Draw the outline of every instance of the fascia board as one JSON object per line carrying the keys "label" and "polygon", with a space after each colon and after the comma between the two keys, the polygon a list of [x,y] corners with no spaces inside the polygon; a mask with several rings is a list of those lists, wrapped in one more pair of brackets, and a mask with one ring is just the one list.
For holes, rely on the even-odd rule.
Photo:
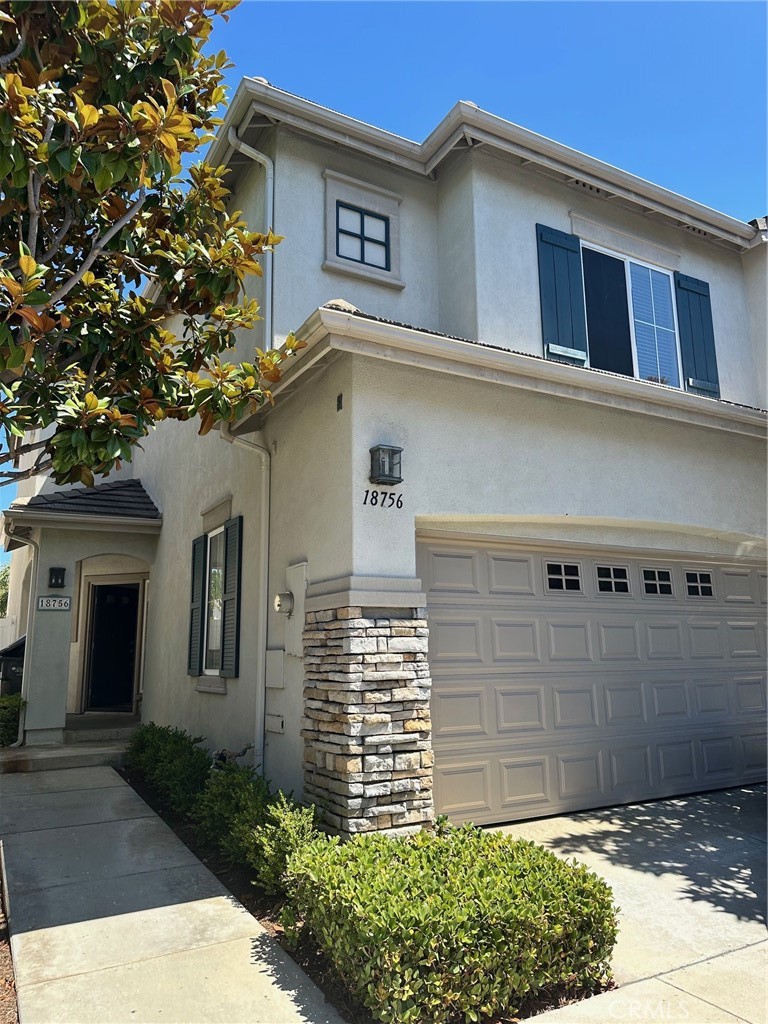
{"label": "fascia board", "polygon": [[589,174],[602,181],[604,189],[619,188],[628,193],[628,197],[640,202],[644,199],[660,204],[668,215],[679,213],[699,219],[709,230],[717,229],[738,237],[742,244],[750,244],[757,230],[751,225],[612,165],[482,110],[463,104],[464,127],[487,132],[481,140],[492,146],[497,139],[520,146],[522,155],[535,161],[536,157],[545,157],[556,162],[557,166],[565,173],[574,171],[581,175]]}
{"label": "fascia board", "polygon": [[30,509],[10,509],[3,511],[4,520],[11,522],[17,522],[25,527],[36,528],[91,529],[101,532],[159,533],[162,527],[162,519],[152,520],[112,516],[82,515],[59,513],[45,513]]}
{"label": "fascia board", "polygon": [[329,348],[391,361],[421,368],[573,399],[759,438],[766,437],[766,412],[734,406],[651,383],[622,378],[560,363],[430,334],[426,332],[366,319],[334,310],[321,308],[307,320],[307,329],[316,336],[320,326],[329,334]]}

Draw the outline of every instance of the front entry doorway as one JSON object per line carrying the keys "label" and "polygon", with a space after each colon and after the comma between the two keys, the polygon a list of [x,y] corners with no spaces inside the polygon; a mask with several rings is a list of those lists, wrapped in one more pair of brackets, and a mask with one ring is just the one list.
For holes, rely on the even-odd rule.
{"label": "front entry doorway", "polygon": [[85,693],[85,711],[133,711],[137,663],[139,615],[141,585],[137,581],[117,584],[98,584],[91,587],[89,646]]}

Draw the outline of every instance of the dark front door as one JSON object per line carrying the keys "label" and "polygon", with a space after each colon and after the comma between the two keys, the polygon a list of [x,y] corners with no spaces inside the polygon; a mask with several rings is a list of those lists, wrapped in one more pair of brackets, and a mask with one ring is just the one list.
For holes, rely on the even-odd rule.
{"label": "dark front door", "polygon": [[96,585],[92,587],[91,623],[86,705],[86,710],[132,710],[135,672],[139,597],[139,583]]}

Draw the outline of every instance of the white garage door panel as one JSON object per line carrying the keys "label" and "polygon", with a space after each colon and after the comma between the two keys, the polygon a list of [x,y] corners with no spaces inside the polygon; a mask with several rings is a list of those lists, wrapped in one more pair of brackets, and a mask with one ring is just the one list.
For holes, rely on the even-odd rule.
{"label": "white garage door panel", "polygon": [[[643,558],[608,552],[542,552],[499,546],[478,547],[425,542],[419,545],[419,570],[429,601],[435,791],[438,810],[460,820],[499,821],[670,795],[762,779],[765,774],[765,720],[766,710],[764,573],[751,566],[722,566]],[[651,571],[650,583],[662,593],[647,594],[643,574]],[[549,590],[551,580],[560,585],[568,592]]]}

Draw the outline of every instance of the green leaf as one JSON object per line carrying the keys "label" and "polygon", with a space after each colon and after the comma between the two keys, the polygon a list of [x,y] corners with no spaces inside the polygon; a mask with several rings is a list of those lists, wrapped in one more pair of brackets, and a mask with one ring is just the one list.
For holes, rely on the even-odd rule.
{"label": "green leaf", "polygon": [[102,163],[95,173],[93,179],[96,190],[101,194],[109,190],[113,182],[112,172],[110,167],[107,163]]}

